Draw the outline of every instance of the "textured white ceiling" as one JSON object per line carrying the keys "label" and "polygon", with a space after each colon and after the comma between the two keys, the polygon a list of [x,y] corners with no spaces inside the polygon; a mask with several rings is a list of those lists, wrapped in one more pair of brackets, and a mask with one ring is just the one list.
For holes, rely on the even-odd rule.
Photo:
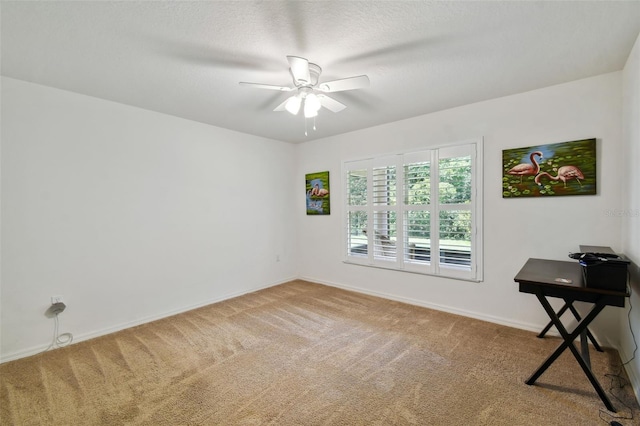
{"label": "textured white ceiling", "polygon": [[[343,133],[458,106],[588,77],[622,69],[640,29],[640,1],[560,2],[468,2],[244,1],[150,2],[114,1],[1,1],[1,75],[110,100],[242,132],[283,141],[300,142]],[[370,88],[331,94],[348,107],[338,114],[322,109],[316,121],[317,129],[304,136],[305,118],[271,110],[288,97],[286,93],[242,87],[239,80],[277,85],[291,85],[286,55],[302,56],[323,67],[320,82],[367,73],[371,81]]]}

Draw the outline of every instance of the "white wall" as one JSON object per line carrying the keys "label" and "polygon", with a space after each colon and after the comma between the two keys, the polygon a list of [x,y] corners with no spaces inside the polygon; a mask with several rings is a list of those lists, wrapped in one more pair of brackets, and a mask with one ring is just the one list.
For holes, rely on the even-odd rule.
{"label": "white wall", "polygon": [[1,338],[0,358],[5,361],[42,350],[52,341],[53,320],[44,316],[52,295],[63,295],[68,308],[60,317],[63,332],[70,331],[79,340],[295,278],[297,273],[293,203],[294,145],[255,137],[132,107],[7,78],[2,78],[2,235]]}
{"label": "white wall", "polygon": [[[2,216],[1,359],[5,361],[45,348],[51,339],[52,321],[44,316],[51,295],[64,295],[68,308],[61,317],[63,329],[82,339],[298,277],[318,282],[345,287],[536,331],[548,321],[534,296],[519,293],[512,278],[529,256],[564,260],[580,244],[608,245],[619,251],[630,246],[622,241],[623,217],[606,215],[622,203],[622,90],[623,72],[606,75],[444,111],[296,146],[245,135],[148,111],[6,78],[2,78]],[[345,160],[469,139],[484,136],[485,198],[485,281],[476,283],[342,264],[342,209],[341,164]],[[505,200],[501,198],[501,149],[597,137],[599,179],[597,196]],[[332,215],[306,217],[304,209],[304,173],[331,171]],[[617,346],[621,309],[606,308],[593,329],[604,344]]]}
{"label": "white wall", "polygon": [[[621,203],[620,162],[624,156],[621,152],[621,72],[596,77],[435,113],[304,144],[298,149],[298,179],[302,181],[305,173],[326,170],[331,172],[332,214],[324,217],[304,216],[302,190],[298,195],[298,213],[302,218],[299,235],[300,271],[302,277],[314,281],[380,295],[527,329],[538,330],[549,320],[534,296],[520,293],[513,277],[529,257],[569,260],[567,254],[582,244],[610,246],[618,252],[621,248],[621,218],[607,216],[606,211]],[[475,283],[353,265],[342,263],[343,191],[340,175],[342,161],[384,153],[417,149],[428,146],[465,140],[480,136],[484,137],[484,282]],[[598,194],[594,196],[516,199],[502,199],[502,149],[575,140],[597,137]],[[594,332],[605,345],[617,345],[618,319],[616,308],[607,307],[594,326]]]}
{"label": "white wall", "polygon": [[[619,207],[623,222],[622,234],[623,244],[623,251],[633,262],[631,269],[631,280],[632,294],[629,302],[635,308],[631,311],[629,320],[627,309],[620,317],[621,340],[620,353],[623,361],[628,361],[633,356],[635,347],[639,342],[634,342],[634,337],[629,327],[630,322],[636,339],[640,339],[640,169],[638,165],[640,160],[640,37],[639,36],[625,66],[623,73],[623,134],[625,158],[623,164],[626,172],[623,181],[623,201]],[[638,400],[640,400],[640,352],[636,352],[636,358],[627,366],[627,371],[632,381]]]}

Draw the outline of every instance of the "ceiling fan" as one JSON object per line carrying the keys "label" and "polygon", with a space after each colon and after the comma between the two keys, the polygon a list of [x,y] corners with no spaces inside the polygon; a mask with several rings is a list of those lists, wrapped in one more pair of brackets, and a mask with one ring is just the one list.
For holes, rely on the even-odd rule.
{"label": "ceiling fan", "polygon": [[287,111],[296,116],[302,107],[306,118],[316,117],[321,106],[335,113],[343,110],[347,106],[324,94],[329,93],[356,89],[368,87],[370,82],[366,75],[357,76],[320,83],[319,78],[322,71],[321,67],[314,63],[310,63],[307,59],[295,56],[287,56],[290,73],[293,79],[293,87],[279,86],[258,83],[240,82],[240,85],[257,88],[287,92],[298,91],[295,95],[288,98],[274,109],[274,111]]}

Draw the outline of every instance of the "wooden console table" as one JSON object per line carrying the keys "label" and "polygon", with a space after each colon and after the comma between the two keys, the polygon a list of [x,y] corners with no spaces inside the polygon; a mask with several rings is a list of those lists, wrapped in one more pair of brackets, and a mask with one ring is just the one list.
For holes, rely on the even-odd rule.
{"label": "wooden console table", "polygon": [[[583,281],[582,268],[578,262],[572,261],[559,261],[533,258],[528,260],[513,280],[519,283],[519,292],[535,294],[551,320],[550,324],[538,335],[542,338],[551,325],[556,327],[563,339],[560,345],[524,383],[532,386],[536,381],[568,347],[608,410],[615,412],[615,408],[591,370],[587,338],[593,339],[595,348],[600,349],[587,327],[606,306],[624,307],[626,298],[630,295],[628,291],[622,292],[586,287]],[[560,320],[560,316],[569,308],[579,322],[572,332],[568,332]],[[574,301],[593,303],[592,309],[582,319],[573,306]],[[565,302],[565,306],[556,313],[547,299],[549,297],[562,298]],[[581,352],[575,347],[574,341],[579,335],[581,339]]]}

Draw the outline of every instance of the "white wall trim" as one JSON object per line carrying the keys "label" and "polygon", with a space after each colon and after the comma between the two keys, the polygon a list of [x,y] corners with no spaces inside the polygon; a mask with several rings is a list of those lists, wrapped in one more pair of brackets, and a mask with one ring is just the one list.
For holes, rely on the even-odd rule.
{"label": "white wall trim", "polygon": [[[541,328],[540,324],[536,324],[510,320],[498,317],[481,314],[471,311],[463,310],[444,305],[430,303],[415,299],[394,295],[388,293],[373,291],[349,285],[308,277],[292,277],[244,291],[232,293],[196,304],[129,322],[83,334],[78,336],[74,336],[73,344],[110,334],[129,328],[166,318],[206,306],[279,285],[296,280],[301,280],[382,298],[454,314],[501,325],[538,333]],[[45,344],[8,354],[0,359],[0,364],[35,355],[44,352],[50,345]],[[624,367],[637,400],[640,402],[640,378],[630,364]],[[624,348],[615,347],[619,352],[622,359],[630,359],[633,354],[627,354]],[[547,334],[554,336],[560,336],[553,327]],[[604,341],[597,337],[600,342]]]}
{"label": "white wall trim", "polygon": [[[625,371],[628,377],[633,390],[636,397],[636,399],[640,404],[640,375],[634,367],[634,363],[629,363],[624,366]],[[630,353],[622,347],[616,348],[618,351],[622,360],[627,361],[631,359],[634,353]],[[640,353],[640,347],[636,353],[636,358]]]}
{"label": "white wall trim", "polygon": [[[289,282],[298,279],[294,277],[275,282],[244,291],[231,293],[199,303],[181,308],[127,322],[75,336],[74,334],[73,344],[110,334],[129,328],[166,318],[209,305],[238,297],[244,295]],[[49,347],[49,343],[10,353],[0,359],[0,364],[38,354],[45,351]]]}
{"label": "white wall trim", "polygon": [[[430,303],[415,299],[398,296],[387,293],[368,290],[363,288],[326,281],[315,278],[305,277],[300,277],[299,279],[311,282],[378,297],[445,312],[472,318],[536,333],[540,332],[544,325],[510,320],[498,317],[480,314],[476,312],[459,309],[444,305]],[[631,364],[626,364],[625,369],[628,376],[633,390],[637,400],[640,404],[640,378]],[[591,330],[597,340],[605,347],[611,347],[617,350],[622,360],[627,360],[631,358],[632,354],[627,354],[625,350],[618,345],[608,339],[604,339]],[[547,332],[547,335],[559,337],[559,333],[553,328]]]}
{"label": "white wall trim", "polygon": [[[426,302],[417,299],[399,296],[384,292],[379,292],[366,289],[359,287],[332,282],[310,277],[300,277],[299,279],[315,283],[334,287],[369,295],[383,298],[436,310],[506,326],[536,333],[539,333],[546,324],[542,324],[526,322],[516,321],[500,317],[488,315],[444,305]],[[618,345],[608,339],[598,335],[592,330],[591,330],[599,343],[605,347],[611,347],[619,351]],[[546,334],[550,336],[561,336],[553,326]]]}
{"label": "white wall trim", "polygon": [[[349,285],[321,280],[317,278],[305,277],[301,277],[298,279],[339,288],[360,293],[414,305],[445,312],[502,325],[537,333],[544,327],[544,325],[515,321],[503,318],[457,308],[445,305],[431,303],[412,298],[399,296],[384,292],[379,292]],[[554,336],[560,336],[555,329],[552,329],[546,334]]]}

